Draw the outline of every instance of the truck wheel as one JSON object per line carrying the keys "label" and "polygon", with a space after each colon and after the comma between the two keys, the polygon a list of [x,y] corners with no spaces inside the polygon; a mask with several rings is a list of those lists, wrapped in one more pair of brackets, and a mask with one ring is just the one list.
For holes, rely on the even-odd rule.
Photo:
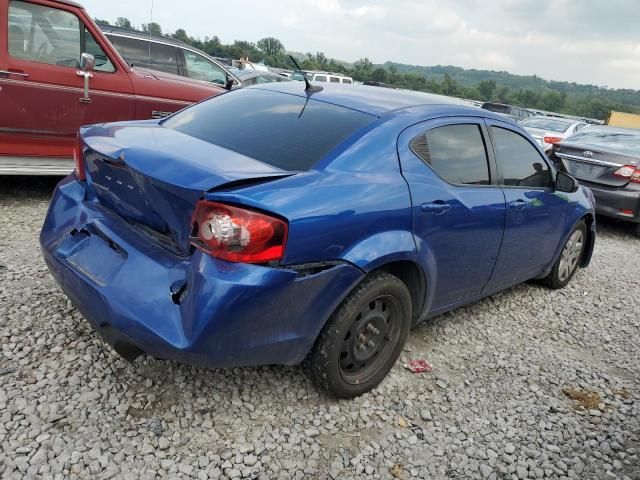
{"label": "truck wheel", "polygon": [[315,384],[329,393],[342,398],[351,398],[362,394],[372,389],[387,375],[402,351],[410,329],[412,315],[411,298],[406,285],[396,277],[385,272],[377,272],[367,278],[351,292],[334,313],[321,332],[314,346],[303,364],[306,373]]}
{"label": "truck wheel", "polygon": [[552,289],[559,289],[565,287],[569,282],[575,273],[585,248],[587,239],[587,229],[584,221],[580,221],[572,232],[564,246],[560,256],[549,274],[541,282]]}

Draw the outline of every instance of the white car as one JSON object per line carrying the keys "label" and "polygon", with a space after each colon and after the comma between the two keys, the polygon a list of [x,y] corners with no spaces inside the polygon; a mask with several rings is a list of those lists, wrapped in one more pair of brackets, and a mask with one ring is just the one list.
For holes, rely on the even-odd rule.
{"label": "white car", "polygon": [[311,81],[316,82],[324,82],[349,84],[353,84],[353,78],[349,77],[338,74],[321,72],[314,72]]}
{"label": "white car", "polygon": [[553,144],[558,143],[589,124],[571,119],[545,117],[547,116],[535,116],[520,122],[520,126],[526,130],[535,139],[546,153],[552,148]]}

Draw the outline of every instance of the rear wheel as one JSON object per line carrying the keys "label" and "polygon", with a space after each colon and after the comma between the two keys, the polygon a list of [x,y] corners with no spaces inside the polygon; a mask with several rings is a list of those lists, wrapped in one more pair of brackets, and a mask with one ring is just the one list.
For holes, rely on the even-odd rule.
{"label": "rear wheel", "polygon": [[635,227],[635,231],[634,232],[636,236],[640,238],[640,223],[636,224],[635,223],[634,229]]}
{"label": "rear wheel", "polygon": [[549,275],[542,280],[543,283],[551,288],[556,289],[562,288],[567,285],[575,273],[585,248],[587,237],[587,229],[585,223],[582,221],[578,223],[566,242],[560,255]]}
{"label": "rear wheel", "polygon": [[387,374],[399,356],[406,341],[411,323],[411,297],[405,284],[396,277],[385,272],[378,272],[364,280],[345,300],[326,324],[304,364],[308,376],[321,388],[338,397],[349,398],[365,393],[377,385]]}

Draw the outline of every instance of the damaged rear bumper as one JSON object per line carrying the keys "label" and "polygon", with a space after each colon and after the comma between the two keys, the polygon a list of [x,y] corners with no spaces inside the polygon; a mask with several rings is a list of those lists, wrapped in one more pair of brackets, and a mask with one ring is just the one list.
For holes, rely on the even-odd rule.
{"label": "damaged rear bumper", "polygon": [[145,235],[97,202],[85,200],[84,185],[71,176],[61,182],[54,194],[40,239],[45,260],[53,276],[94,329],[125,358],[132,359],[143,352],[155,357],[211,367],[223,367],[274,364],[295,364],[304,359],[327,319],[346,295],[363,278],[363,272],[349,264],[338,264],[316,272],[303,274],[292,269],[230,263],[216,259],[198,250],[187,256],[180,256],[150,241]]}

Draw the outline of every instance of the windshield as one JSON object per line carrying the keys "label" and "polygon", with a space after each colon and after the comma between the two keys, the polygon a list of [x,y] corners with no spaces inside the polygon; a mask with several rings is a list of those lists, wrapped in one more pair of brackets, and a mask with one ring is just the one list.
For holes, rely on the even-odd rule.
{"label": "windshield", "polygon": [[242,89],[223,94],[182,111],[164,121],[163,125],[202,140],[234,151],[285,170],[308,170],[322,158],[350,136],[375,120],[375,116],[327,103],[294,95],[255,89]]}
{"label": "windshield", "polygon": [[540,129],[558,133],[563,133],[567,131],[573,122],[547,118],[541,117],[539,118],[530,118],[522,122],[520,126]]}
{"label": "windshield", "polygon": [[583,147],[587,147],[595,149],[605,149],[614,151],[622,154],[640,157],[640,132],[611,129],[597,129],[592,127],[583,130],[569,137],[565,142],[576,143]]}

